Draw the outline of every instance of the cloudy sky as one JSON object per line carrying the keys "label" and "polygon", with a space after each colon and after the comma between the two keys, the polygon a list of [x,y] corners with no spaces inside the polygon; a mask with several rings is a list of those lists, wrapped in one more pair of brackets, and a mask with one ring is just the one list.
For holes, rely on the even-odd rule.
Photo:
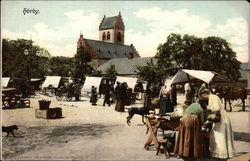
{"label": "cloudy sky", "polygon": [[[71,57],[76,51],[76,43],[79,37],[80,30],[85,38],[94,39],[98,40],[98,27],[104,15],[109,16],[117,15],[120,10],[125,24],[125,44],[129,44],[133,43],[142,57],[155,55],[158,44],[166,41],[167,36],[171,33],[190,34],[201,37],[212,36],[219,36],[227,40],[231,45],[233,49],[237,54],[237,59],[243,62],[248,62],[249,44],[249,4],[245,1],[230,1],[226,2],[220,1],[205,1],[201,2],[197,1],[184,1],[180,2],[176,1],[160,1],[156,2],[144,1],[135,2],[129,1],[105,1],[99,2],[81,1],[83,2],[75,1],[71,2],[63,1],[42,1],[38,2],[26,1],[2,1],[2,38],[18,39],[16,38],[31,38],[37,44],[47,49],[54,56],[67,56]],[[39,14],[29,13],[24,13],[25,8],[39,10]]]}

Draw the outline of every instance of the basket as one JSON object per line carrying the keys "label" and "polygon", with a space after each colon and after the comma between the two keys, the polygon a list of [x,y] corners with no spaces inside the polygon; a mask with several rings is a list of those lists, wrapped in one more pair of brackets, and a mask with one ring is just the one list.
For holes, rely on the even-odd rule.
{"label": "basket", "polygon": [[41,110],[45,110],[49,109],[49,108],[51,101],[47,100],[40,100],[39,103],[39,109]]}

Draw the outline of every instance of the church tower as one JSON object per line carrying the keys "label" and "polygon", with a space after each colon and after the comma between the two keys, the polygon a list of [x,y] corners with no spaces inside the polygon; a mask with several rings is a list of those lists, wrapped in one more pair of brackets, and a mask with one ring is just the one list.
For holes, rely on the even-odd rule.
{"label": "church tower", "polygon": [[118,15],[119,16],[107,17],[104,14],[104,16],[101,23],[100,22],[99,29],[99,40],[102,41],[114,43],[120,44],[124,44],[124,34],[125,28],[122,17],[120,11]]}

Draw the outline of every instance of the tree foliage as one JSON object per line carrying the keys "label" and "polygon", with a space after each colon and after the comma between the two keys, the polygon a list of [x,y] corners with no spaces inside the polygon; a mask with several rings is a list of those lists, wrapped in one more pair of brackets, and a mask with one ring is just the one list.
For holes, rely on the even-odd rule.
{"label": "tree foliage", "polygon": [[75,78],[79,78],[79,79],[83,80],[86,75],[88,75],[92,74],[93,70],[93,69],[89,64],[89,63],[91,60],[91,58],[89,54],[85,53],[84,48],[83,46],[82,46],[77,49],[77,53],[74,56],[74,69],[73,74]]}
{"label": "tree foliage", "polygon": [[[48,64],[48,60],[50,56],[49,52],[45,49],[33,44],[34,43],[30,40],[20,39],[15,40],[3,39],[2,44],[2,76],[5,77],[11,77],[28,78],[29,76],[29,71],[30,69],[30,74],[32,78],[34,78],[43,77],[47,72]],[[27,49],[29,53],[29,55],[25,55],[24,52],[25,49]]]}
{"label": "tree foliage", "polygon": [[187,35],[181,36],[180,34],[176,34],[172,33],[167,37],[167,41],[164,43],[159,45],[157,49],[156,59],[158,60],[158,64],[161,69],[168,75],[174,75],[177,71],[177,70],[181,68],[185,69],[208,70],[215,71],[219,73],[224,75],[233,80],[237,80],[240,76],[239,67],[240,69],[240,62],[236,58],[236,54],[231,48],[229,43],[225,40],[219,37],[212,36],[205,38],[199,38],[195,36],[185,34]]}
{"label": "tree foliage", "polygon": [[109,78],[115,78],[118,74],[118,73],[116,69],[115,65],[111,65],[106,69],[105,74],[106,72],[105,76]]}
{"label": "tree foliage", "polygon": [[63,76],[67,77],[72,75],[71,74],[73,71],[73,58],[58,56],[56,57],[54,57],[50,58],[49,63],[49,75],[59,76]]}
{"label": "tree foliage", "polygon": [[144,66],[138,66],[137,69],[136,73],[138,74],[138,78],[148,82],[152,84],[163,83],[164,79],[165,81],[166,76],[165,72],[162,70],[160,68],[157,64],[157,63],[152,60],[154,59],[150,59],[150,61]]}

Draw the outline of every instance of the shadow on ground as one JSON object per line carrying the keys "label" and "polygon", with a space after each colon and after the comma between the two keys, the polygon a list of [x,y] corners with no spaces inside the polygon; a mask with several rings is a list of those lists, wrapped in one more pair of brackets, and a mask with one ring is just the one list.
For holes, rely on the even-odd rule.
{"label": "shadow on ground", "polygon": [[12,136],[6,137],[5,133],[3,133],[2,143],[2,147],[3,157],[5,159],[12,157],[14,157],[24,153],[25,152],[30,151],[36,149],[40,149],[45,145],[55,145],[59,146],[63,143],[67,143],[76,139],[78,139],[81,137],[93,137],[93,139],[98,138],[104,134],[105,134],[109,133],[111,126],[108,127],[103,125],[93,124],[83,124],[85,125],[75,126],[66,126],[68,127],[60,126],[47,126],[29,127],[25,127],[23,126],[19,127],[18,131],[15,131],[16,138],[11,135]]}

